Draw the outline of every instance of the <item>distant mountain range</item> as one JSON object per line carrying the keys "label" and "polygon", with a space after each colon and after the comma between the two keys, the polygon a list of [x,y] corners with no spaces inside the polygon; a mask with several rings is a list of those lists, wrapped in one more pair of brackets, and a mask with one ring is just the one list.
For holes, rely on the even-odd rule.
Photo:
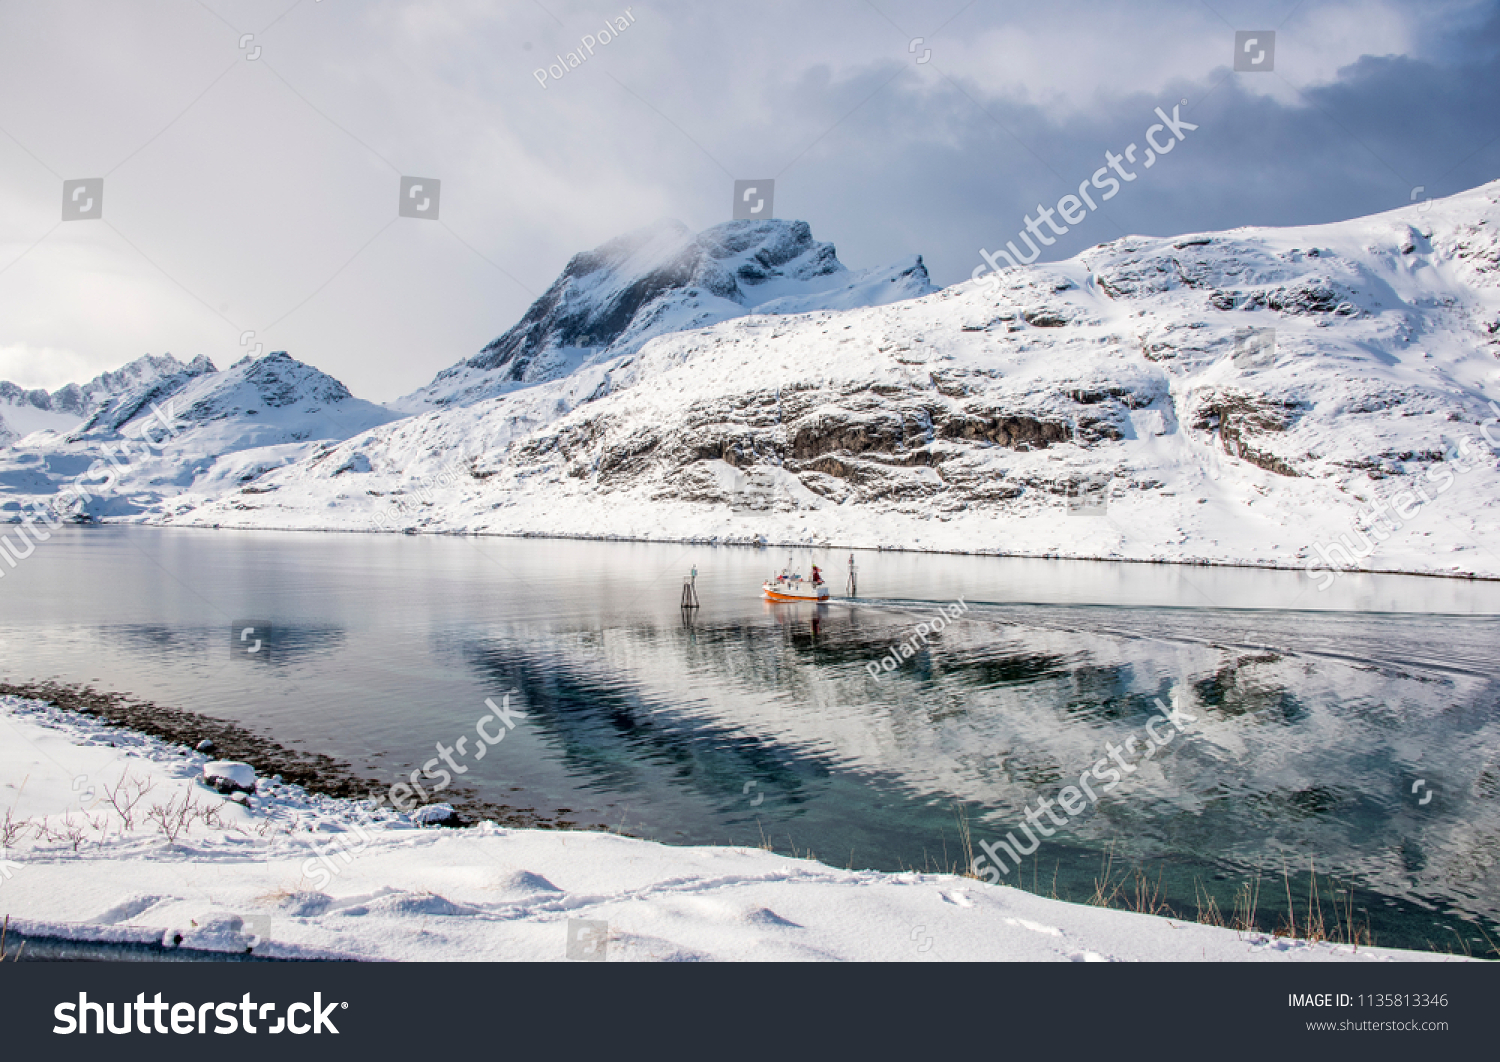
{"label": "distant mountain range", "polygon": [[[185,365],[169,355],[140,359],[81,388],[67,388],[53,394],[84,395],[85,418],[69,415],[67,426],[35,430],[0,452],[0,513],[19,515],[21,508],[44,503],[64,486],[95,467],[108,469],[83,480],[93,498],[79,514],[94,519],[129,517],[156,511],[190,487],[211,494],[228,490],[267,470],[296,459],[319,442],[344,439],[397,418],[397,413],[353,397],[339,381],[279,351],[257,359],[246,358],[221,373],[206,356]],[[139,441],[154,427],[149,439],[162,445],[145,448]]]}
{"label": "distant mountain range", "polygon": [[24,389],[8,381],[0,381],[0,446],[6,445],[34,431],[47,430],[66,432],[88,418],[100,404],[161,377],[190,372],[214,371],[211,361],[201,356],[188,367],[168,354],[158,356],[146,355],[113,372],[103,373],[84,384],[69,384],[50,393],[41,389]]}
{"label": "distant mountain range", "polygon": [[[649,227],[577,256],[520,321],[484,349],[397,404],[405,417],[354,399],[336,382],[280,354],[177,384],[191,366],[158,376],[188,420],[174,460],[117,507],[95,515],[167,524],[552,535],[882,547],[1322,568],[1342,563],[1375,569],[1500,576],[1500,433],[1500,181],[1451,198],[1331,225],[1116,239],[1063,262],[1018,268],[934,292],[919,257],[884,270],[851,274],[802,222],[732,222],[695,235],[673,222]],[[11,446],[0,466],[5,505],[54,488],[67,447],[88,448],[141,416],[140,393],[95,399],[89,428]],[[271,417],[262,374],[284,382],[297,414]],[[18,478],[45,465],[47,482]]]}
{"label": "distant mountain range", "polygon": [[[413,412],[453,410],[555,381],[588,382],[588,395],[574,395],[572,402],[600,396],[610,374],[592,371],[638,350],[657,335],[704,326],[746,313],[779,314],[891,302],[934,291],[919,256],[887,269],[853,273],[838,261],[833,245],[814,241],[806,223],[793,221],[731,222],[692,235],[680,222],[663,221],[573,257],[557,281],[520,322],[474,357],[443,372],[428,386],[384,408],[354,398],[340,382],[280,352],[242,361],[223,374],[203,355],[186,365],[170,355],[141,357],[118,371],[50,393],[0,384],[0,455],[0,518],[42,501],[153,419],[153,409],[170,406],[181,430],[162,453],[139,458],[95,489],[87,512],[91,519],[170,519],[236,490],[255,492],[248,480],[321,452],[320,445],[343,440]],[[554,394],[540,420],[563,414],[569,401]],[[340,472],[363,469],[358,458]]]}

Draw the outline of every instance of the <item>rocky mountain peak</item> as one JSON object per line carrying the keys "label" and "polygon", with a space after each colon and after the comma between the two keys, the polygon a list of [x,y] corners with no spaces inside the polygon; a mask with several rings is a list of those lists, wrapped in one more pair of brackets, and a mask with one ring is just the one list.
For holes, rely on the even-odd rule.
{"label": "rocky mountain peak", "polygon": [[[790,313],[882,303],[923,295],[933,290],[920,257],[888,270],[852,273],[838,259],[833,244],[815,240],[805,220],[730,221],[696,233],[677,220],[666,219],[607,241],[593,250],[574,255],[557,279],[512,328],[486,346],[476,356],[445,370],[429,385],[397,404],[407,411],[446,405],[465,405],[521,387],[561,378],[582,367],[632,353],[659,335],[702,327],[748,313]],[[876,278],[894,281],[883,286],[869,282]]]}

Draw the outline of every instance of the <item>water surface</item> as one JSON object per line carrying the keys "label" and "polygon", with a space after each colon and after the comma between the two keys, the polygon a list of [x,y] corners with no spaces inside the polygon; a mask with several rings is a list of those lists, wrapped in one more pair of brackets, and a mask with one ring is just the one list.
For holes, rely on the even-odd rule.
{"label": "water surface", "polygon": [[[457,744],[508,690],[526,717],[480,760],[455,754],[467,792],[554,818],[673,843],[765,844],[858,869],[948,869],[962,862],[955,821],[960,808],[978,839],[999,840],[1040,797],[1051,797],[1146,725],[1162,703],[1182,705],[1197,721],[1084,814],[1071,818],[1008,881],[1080,901],[1091,895],[1104,865],[1145,868],[1173,908],[1190,916],[1202,894],[1229,908],[1235,887],[1260,876],[1262,924],[1274,925],[1285,906],[1283,872],[1305,904],[1308,865],[1352,891],[1340,895],[1383,945],[1489,950],[1474,922],[1500,942],[1500,719],[1500,585],[1409,577],[1345,577],[1323,594],[1298,572],[879,553],[858,554],[860,598],[821,606],[763,604],[756,589],[785,551],[524,539],[185,531],[109,527],[64,529],[0,579],[0,675],[15,681],[57,677],[225,718],[394,783]],[[894,671],[873,680],[867,666],[959,598],[969,610]],[[841,591],[849,554],[815,551],[797,558],[821,564]],[[679,609],[682,578],[696,564],[700,610]],[[235,635],[270,624],[262,652],[251,656]]]}

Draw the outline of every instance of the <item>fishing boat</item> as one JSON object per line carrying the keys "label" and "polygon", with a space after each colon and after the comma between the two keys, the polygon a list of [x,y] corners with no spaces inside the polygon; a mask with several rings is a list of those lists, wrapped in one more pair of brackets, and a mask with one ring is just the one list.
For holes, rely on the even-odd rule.
{"label": "fishing boat", "polygon": [[817,565],[812,566],[812,579],[806,579],[792,570],[792,563],[789,557],[787,566],[778,574],[764,582],[762,588],[766,600],[774,602],[824,602],[831,596],[828,585],[823,579]]}

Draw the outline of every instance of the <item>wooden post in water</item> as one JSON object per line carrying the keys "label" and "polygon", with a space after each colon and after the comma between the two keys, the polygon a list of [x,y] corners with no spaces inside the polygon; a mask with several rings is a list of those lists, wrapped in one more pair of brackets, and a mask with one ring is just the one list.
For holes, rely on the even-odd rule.
{"label": "wooden post in water", "polygon": [[846,587],[847,596],[852,598],[857,596],[857,571],[854,556],[851,552],[849,559],[849,569]]}
{"label": "wooden post in water", "polygon": [[695,585],[697,572],[694,566],[689,577],[685,579],[682,590],[681,607],[687,609],[700,607]]}

